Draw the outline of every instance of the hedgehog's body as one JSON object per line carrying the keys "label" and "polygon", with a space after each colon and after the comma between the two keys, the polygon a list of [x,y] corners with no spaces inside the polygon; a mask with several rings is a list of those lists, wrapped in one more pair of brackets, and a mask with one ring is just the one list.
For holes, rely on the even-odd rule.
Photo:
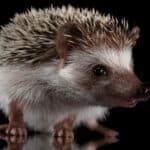
{"label": "hedgehog's body", "polygon": [[[31,128],[40,131],[47,131],[55,124],[70,114],[75,114],[77,122],[97,119],[98,117],[103,118],[107,110],[107,106],[115,104],[113,95],[112,93],[117,93],[118,97],[124,97],[124,99],[129,99],[130,95],[134,94],[135,89],[138,89],[140,81],[136,77],[133,72],[131,54],[131,49],[138,37],[138,31],[136,28],[129,32],[127,21],[126,23],[123,19],[120,23],[112,17],[108,16],[104,16],[95,11],[89,11],[86,9],[76,9],[72,7],[64,8],[53,8],[37,11],[33,9],[25,14],[18,15],[7,25],[3,27],[0,32],[0,103],[0,107],[7,113],[9,112],[8,107],[13,100],[23,106],[24,119],[27,125]],[[91,73],[90,68],[97,64],[104,64],[116,72],[118,68],[120,75],[108,80],[95,77]],[[116,106],[128,106],[128,103],[118,101]],[[122,93],[116,89],[121,87],[125,88]],[[121,78],[116,83],[117,77]],[[107,99],[113,99],[110,103]],[[127,76],[123,76],[122,74],[127,74]],[[108,91],[108,95],[104,93]],[[111,85],[113,86],[111,90]]]}
{"label": "hedgehog's body", "polygon": [[[23,95],[24,103],[31,103],[25,109],[24,113],[25,121],[29,126],[31,128],[40,131],[46,131],[58,121],[64,118],[69,113],[73,111],[73,106],[68,107],[64,105],[61,112],[59,105],[58,106],[57,102],[52,106],[51,102],[47,102],[50,100],[55,101],[56,98],[48,97],[48,94],[45,94],[45,89],[48,87],[45,87],[47,80],[53,81],[56,77],[56,69],[52,63],[53,59],[57,58],[56,45],[56,37],[58,28],[62,26],[66,23],[72,22],[76,24],[82,24],[87,25],[88,17],[90,23],[94,24],[95,22],[91,22],[93,15],[98,18],[99,14],[92,12],[88,12],[86,9],[81,13],[79,9],[78,10],[71,7],[67,8],[59,9],[60,8],[54,9],[54,8],[36,11],[37,10],[33,9],[25,14],[17,15],[15,17],[9,24],[3,27],[0,32],[0,74],[1,88],[0,86],[1,100],[0,105],[5,112],[8,113],[9,96],[14,93],[16,97]],[[82,106],[82,116],[81,113],[78,121],[86,120],[86,115],[89,119],[94,117],[90,111],[95,107],[84,109]],[[111,20],[110,16],[99,16],[98,21],[100,26]],[[95,110],[96,116],[100,118],[103,117],[106,110],[106,108],[100,108],[99,110],[96,105]],[[38,101],[46,101],[38,106]],[[34,94],[29,92],[32,87]],[[75,97],[75,93],[71,95],[68,97]],[[76,111],[77,107],[74,112],[80,112],[80,108]],[[19,84],[23,81],[27,83],[23,83],[24,85]],[[16,86],[22,86],[23,90]],[[68,86],[64,84],[62,87]],[[6,83],[8,84],[6,87]],[[11,92],[11,88],[13,88]],[[18,92],[16,91],[18,88]]]}

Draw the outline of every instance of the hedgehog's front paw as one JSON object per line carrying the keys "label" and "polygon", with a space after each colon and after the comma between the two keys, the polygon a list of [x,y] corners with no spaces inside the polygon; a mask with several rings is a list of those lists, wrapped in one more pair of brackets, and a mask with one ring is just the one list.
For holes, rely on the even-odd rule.
{"label": "hedgehog's front paw", "polygon": [[68,147],[70,147],[72,142],[73,142],[74,136],[73,131],[70,129],[62,127],[63,128],[58,128],[53,131],[53,142],[54,146],[58,149],[72,149]]}
{"label": "hedgehog's front paw", "polygon": [[74,137],[73,131],[71,129],[63,128],[58,128],[60,129],[55,129],[53,132],[53,136],[56,137],[69,138],[73,139]]}
{"label": "hedgehog's front paw", "polygon": [[0,139],[2,139],[8,142],[9,143],[24,143],[26,141],[27,137],[27,131],[25,127],[23,126],[7,125],[1,125],[0,128]]}
{"label": "hedgehog's front paw", "polygon": [[59,137],[67,139],[69,138],[72,139],[74,138],[73,129],[74,116],[71,115],[69,116],[62,121],[56,124],[53,131],[53,137]]}
{"label": "hedgehog's front paw", "polygon": [[[8,142],[6,143],[10,146],[11,144],[11,147],[13,143],[15,145],[12,147],[16,146],[14,147],[18,146],[15,144],[24,144],[26,142],[27,138],[22,136],[11,136],[13,135],[9,136],[11,135],[5,135],[7,134],[3,135],[5,134],[0,134],[0,140],[5,140],[3,141]],[[17,147],[16,149],[18,149]]]}
{"label": "hedgehog's front paw", "polygon": [[74,136],[73,131],[69,129],[65,128],[58,128],[60,129],[55,129],[53,132],[53,143],[52,141],[53,145],[57,148],[55,149],[63,149],[61,150],[65,149],[63,150],[68,149],[72,149],[70,148],[71,146],[72,141],[73,143]]}
{"label": "hedgehog's front paw", "polygon": [[6,132],[4,132],[8,135],[19,136],[25,136],[26,138],[27,134],[27,129],[22,125],[15,125],[9,124],[7,128],[6,127]]}

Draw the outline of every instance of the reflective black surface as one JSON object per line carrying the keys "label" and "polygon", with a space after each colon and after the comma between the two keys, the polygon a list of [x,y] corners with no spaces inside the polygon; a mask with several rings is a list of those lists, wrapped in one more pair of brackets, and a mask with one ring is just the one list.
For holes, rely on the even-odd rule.
{"label": "reflective black surface", "polygon": [[[65,145],[65,143],[61,144],[53,139],[52,139],[50,135],[41,135],[37,134],[29,136],[25,144],[9,143],[9,139],[7,144],[6,140],[0,140],[0,149],[4,148],[8,148],[10,150],[22,150],[20,149],[29,150],[49,150],[53,149],[66,150],[76,150],[81,149],[86,150],[88,146],[92,147],[88,150],[92,150],[98,147],[103,150],[121,150],[123,149],[130,150],[139,148],[143,150],[150,149],[149,139],[150,131],[150,122],[149,124],[150,116],[150,101],[138,104],[135,108],[127,109],[119,108],[111,110],[110,115],[106,118],[108,119],[102,123],[107,126],[120,132],[120,136],[118,137],[119,141],[111,145],[115,139],[105,139],[95,133],[90,132],[87,128],[81,127],[75,130],[75,141]],[[21,12],[32,6],[38,8],[42,8],[47,7],[51,4],[57,5],[61,6],[62,4],[66,5],[70,3],[75,6],[82,7],[95,8],[101,11],[101,12],[110,13],[118,17],[123,17],[127,18],[132,26],[137,25],[141,28],[141,36],[134,50],[135,72],[143,82],[150,83],[150,52],[149,43],[150,28],[149,17],[150,11],[148,2],[142,0],[134,2],[127,0],[120,1],[118,2],[114,0],[104,0],[100,1],[96,0],[81,0],[72,1],[70,0],[31,0],[22,0],[18,2],[7,0],[0,0],[0,24],[3,25],[7,23],[10,17],[11,17],[17,12]],[[1,124],[7,121],[1,113],[0,116],[0,124]]]}
{"label": "reflective black surface", "polygon": [[[106,126],[116,130],[119,131],[120,134],[118,138],[114,138],[112,137],[104,138],[100,135],[89,130],[86,127],[82,126],[79,128],[75,129],[75,139],[73,142],[69,141],[65,141],[65,139],[54,139],[49,135],[44,134],[30,133],[25,143],[9,143],[8,137],[5,137],[6,139],[1,138],[0,143],[0,149],[6,147],[4,148],[9,148],[9,150],[13,150],[14,146],[16,150],[21,150],[20,145],[25,150],[31,150],[29,149],[36,150],[41,149],[45,150],[47,149],[52,150],[50,149],[67,150],[83,150],[95,150],[93,149],[111,150],[116,149],[114,150],[127,149],[133,149],[137,148],[148,149],[150,148],[149,141],[150,128],[149,117],[150,112],[149,108],[150,102],[147,102],[143,104],[140,104],[136,107],[133,109],[115,109],[110,112],[110,116],[106,118],[108,119],[102,123],[106,125]],[[15,136],[16,140],[17,142],[17,136],[16,138]]]}
{"label": "reflective black surface", "polygon": [[55,139],[48,135],[33,135],[35,136],[30,136],[26,142],[25,143],[11,142],[8,139],[7,143],[7,147],[4,146],[4,148],[8,148],[10,150],[23,150],[21,149],[28,150],[42,150],[40,149],[47,150],[80,150],[80,149],[87,150],[85,149],[92,150],[96,150],[96,148],[101,147],[101,148],[104,147],[105,144],[110,144],[112,141],[115,142],[115,139],[111,138],[103,138],[91,141],[88,142],[83,144],[79,144],[76,142],[71,142],[69,139],[65,140],[60,138],[56,139],[55,137]]}

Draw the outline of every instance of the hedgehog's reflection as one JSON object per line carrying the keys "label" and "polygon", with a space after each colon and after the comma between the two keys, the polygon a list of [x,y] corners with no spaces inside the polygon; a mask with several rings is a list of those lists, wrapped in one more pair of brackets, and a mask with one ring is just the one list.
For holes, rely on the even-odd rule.
{"label": "hedgehog's reflection", "polygon": [[82,145],[77,144],[79,143],[74,142],[69,139],[57,138],[53,138],[49,135],[45,135],[41,134],[43,135],[35,135],[30,137],[25,141],[21,139],[17,139],[17,137],[13,137],[7,138],[9,137],[0,137],[4,140],[7,141],[7,148],[4,149],[13,150],[95,150],[98,148],[102,147],[102,146],[110,144],[115,143],[118,141],[115,137],[108,137],[102,138],[98,140],[94,141],[91,141]]}

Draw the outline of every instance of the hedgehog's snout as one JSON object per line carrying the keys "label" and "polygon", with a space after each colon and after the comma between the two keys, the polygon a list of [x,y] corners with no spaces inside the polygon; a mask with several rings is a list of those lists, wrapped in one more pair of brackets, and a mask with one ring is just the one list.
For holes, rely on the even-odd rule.
{"label": "hedgehog's snout", "polygon": [[143,84],[141,84],[137,90],[135,96],[136,99],[139,100],[148,100],[146,99],[150,98],[150,86]]}

